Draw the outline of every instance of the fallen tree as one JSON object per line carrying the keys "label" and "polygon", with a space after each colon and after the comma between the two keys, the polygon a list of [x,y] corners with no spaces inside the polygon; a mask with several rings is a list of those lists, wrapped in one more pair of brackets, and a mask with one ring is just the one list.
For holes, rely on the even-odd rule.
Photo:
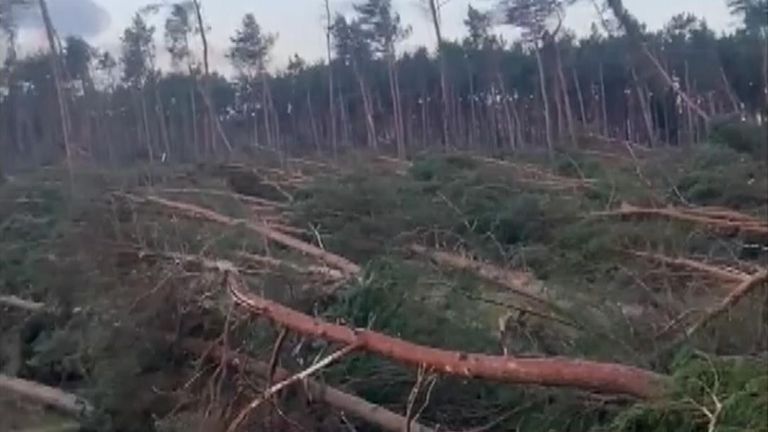
{"label": "fallen tree", "polygon": [[332,267],[340,269],[347,277],[361,273],[361,267],[343,257],[339,256],[265,225],[252,221],[233,218],[203,207],[188,203],[169,200],[155,196],[139,197],[127,194],[122,194],[133,201],[155,204],[189,218],[209,221],[228,226],[242,226],[286,247],[293,249],[319,260]]}
{"label": "fallen tree", "polygon": [[590,213],[591,217],[660,217],[703,225],[713,229],[742,234],[763,238],[768,238],[768,223],[758,220],[747,215],[736,216],[737,212],[730,211],[727,218],[722,212],[714,212],[700,209],[680,208],[673,207],[657,208],[637,207],[624,202],[619,209],[614,210]]}
{"label": "fallen tree", "polygon": [[[629,251],[632,255],[660,263],[678,267],[685,268],[708,274],[716,278],[729,282],[742,282],[749,278],[749,275],[735,269],[726,268],[714,266],[706,263],[686,258],[674,258],[663,255],[637,251]],[[728,286],[729,292],[732,287]]]}
{"label": "fallen tree", "polygon": [[451,267],[460,270],[473,272],[482,279],[504,287],[512,292],[529,299],[541,303],[551,303],[543,296],[541,283],[529,272],[507,270],[463,256],[442,251],[428,249],[420,245],[412,244],[409,249],[416,254],[430,258],[439,264]]}
{"label": "fallen tree", "polygon": [[[359,397],[342,391],[313,379],[306,379],[304,387],[312,399],[325,403],[341,412],[354,416],[387,431],[396,432],[402,431],[406,421],[404,417],[381,406],[369,402]],[[208,356],[217,361],[226,361],[230,366],[238,369],[243,368],[247,371],[258,375],[267,376],[271,371],[270,365],[253,359],[245,355],[228,350],[219,345],[212,346],[204,341],[192,339],[183,339],[177,342],[181,349],[203,356]],[[274,378],[282,382],[291,377],[291,372],[279,367],[274,372]],[[433,432],[433,429],[413,421],[410,427],[412,432]]]}
{"label": "fallen tree", "polygon": [[376,354],[407,365],[422,367],[435,372],[467,378],[480,378],[515,384],[536,385],[554,387],[567,387],[596,392],[627,395],[644,399],[654,399],[664,395],[668,378],[654,372],[626,365],[560,358],[516,358],[459,352],[423,346],[365,329],[354,329],[341,325],[334,324],[309,316],[248,292],[242,281],[235,272],[228,272],[227,287],[236,304],[256,315],[265,317],[297,333],[345,345],[356,346],[360,350]]}
{"label": "fallen tree", "polygon": [[88,402],[76,395],[51,387],[27,380],[11,377],[0,374],[0,390],[4,393],[17,396],[27,400],[47,406],[65,414],[78,418],[85,417],[93,413],[93,408]]}

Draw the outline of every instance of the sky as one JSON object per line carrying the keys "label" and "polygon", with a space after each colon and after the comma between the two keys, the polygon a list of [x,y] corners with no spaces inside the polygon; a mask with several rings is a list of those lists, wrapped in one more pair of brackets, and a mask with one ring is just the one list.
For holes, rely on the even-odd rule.
{"label": "sky", "polygon": [[[324,13],[323,0],[201,0],[206,20],[210,26],[211,51],[212,65],[225,67],[226,61],[224,56],[231,36],[239,25],[243,15],[249,12],[254,13],[263,30],[277,35],[277,40],[272,56],[272,65],[276,68],[283,67],[295,52],[311,62],[325,56]],[[135,12],[152,0],[48,0],[55,26],[61,35],[75,34],[85,37],[89,42],[117,54],[119,50],[119,37]],[[705,19],[709,25],[717,31],[731,31],[737,22],[728,13],[724,0],[625,0],[625,7],[653,30],[660,28],[673,16],[682,12],[690,12]],[[433,46],[435,41],[425,8],[420,5],[421,0],[392,0],[404,23],[412,27],[412,35],[400,45],[405,50],[422,45]],[[463,22],[469,3],[479,9],[489,9],[495,0],[449,0],[442,10],[445,38],[458,39],[464,36]],[[583,0],[568,10],[565,25],[579,34],[587,34],[596,17],[591,0]],[[40,30],[39,17],[30,15],[22,19],[21,42],[27,50],[45,44],[44,34]],[[332,12],[349,13],[354,0],[330,0]],[[163,54],[162,45],[163,17],[158,16],[151,20],[157,28],[158,54]],[[161,2],[169,0],[153,0]]]}

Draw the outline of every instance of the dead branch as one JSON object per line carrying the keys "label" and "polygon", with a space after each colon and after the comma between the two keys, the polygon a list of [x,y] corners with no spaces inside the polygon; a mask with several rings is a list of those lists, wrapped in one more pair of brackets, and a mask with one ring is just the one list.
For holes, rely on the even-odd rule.
{"label": "dead branch", "polygon": [[345,258],[331,253],[291,236],[280,232],[265,225],[252,221],[235,219],[206,208],[187,203],[169,200],[154,196],[141,197],[125,194],[129,199],[139,202],[149,202],[181,214],[189,218],[205,220],[232,227],[242,226],[284,246],[296,250],[321,261],[340,270],[347,276],[355,275],[361,273],[361,268]]}
{"label": "dead branch", "polygon": [[65,414],[78,418],[85,417],[93,413],[93,408],[88,402],[76,395],[34,382],[0,374],[0,390],[4,393],[15,395],[28,400],[45,405]]}
{"label": "dead branch", "polygon": [[[371,403],[356,396],[326,385],[310,378],[306,380],[306,389],[313,400],[321,401],[340,411],[359,418],[390,432],[401,432],[404,421],[404,417],[385,408]],[[265,376],[269,373],[270,365],[264,362],[260,362],[240,353],[228,352],[220,346],[211,347],[209,343],[201,340],[191,339],[184,339],[179,342],[179,346],[184,350],[200,355],[210,356],[215,361],[226,358],[231,367],[240,368],[255,374]],[[283,381],[291,376],[290,372],[277,366],[273,378]],[[434,432],[434,430],[414,422],[411,426],[412,432]]]}
{"label": "dead branch", "polygon": [[265,391],[264,394],[250,403],[242,410],[228,428],[226,432],[235,432],[250,413],[263,403],[282,390],[318,372],[356,349],[358,345],[349,345],[313,365],[301,372],[295,374],[274,385]]}
{"label": "dead branch", "polygon": [[442,251],[431,250],[419,245],[414,244],[409,247],[411,251],[431,259],[439,264],[448,266],[460,270],[473,272],[481,278],[495,284],[502,286],[519,295],[537,302],[548,304],[549,300],[542,296],[541,283],[529,272],[506,270],[484,262],[477,261],[467,257]]}
{"label": "dead branch", "polygon": [[615,210],[600,212],[594,212],[589,216],[596,217],[634,217],[653,216],[688,222],[707,226],[711,228],[729,230],[762,237],[768,236],[768,223],[754,219],[746,215],[740,215],[739,219],[734,219],[735,212],[729,212],[731,219],[726,219],[720,214],[693,209],[669,207],[663,208],[651,208],[637,207],[624,202],[619,209]]}
{"label": "dead branch", "polygon": [[703,328],[709,323],[727,311],[736,304],[753,290],[762,285],[768,282],[768,270],[763,270],[744,280],[722,302],[711,309],[695,323],[687,329],[683,335],[682,339],[688,339],[699,330]]}
{"label": "dead branch", "polygon": [[436,372],[468,378],[479,378],[517,384],[539,385],[553,387],[569,387],[606,393],[623,394],[645,399],[662,397],[668,378],[650,371],[624,365],[558,358],[519,359],[515,358],[458,352],[423,346],[365,329],[355,329],[322,321],[245,291],[243,283],[235,273],[230,273],[226,283],[234,301],[254,314],[265,317],[298,333],[349,346],[356,346],[363,350],[406,364],[419,367],[427,367]]}
{"label": "dead branch", "polygon": [[286,204],[262,198],[245,195],[223,190],[207,189],[181,188],[166,188],[158,190],[157,192],[173,194],[195,194],[228,197],[240,201],[265,209],[270,208],[281,209],[286,207]]}
{"label": "dead branch", "polygon": [[706,263],[685,258],[673,258],[658,254],[636,251],[627,251],[638,257],[644,258],[668,265],[685,268],[706,273],[720,279],[730,282],[743,282],[751,277],[747,274],[734,269],[725,268],[713,266]]}
{"label": "dead branch", "polygon": [[30,312],[39,312],[45,309],[46,305],[43,303],[35,302],[27,300],[14,296],[0,296],[0,306],[4,306],[9,307],[20,309]]}
{"label": "dead branch", "polygon": [[301,274],[307,274],[316,275],[334,281],[340,281],[345,278],[344,274],[339,270],[323,266],[311,265],[301,266],[287,261],[265,256],[246,253],[239,253],[238,256],[250,261],[276,268],[284,267]]}

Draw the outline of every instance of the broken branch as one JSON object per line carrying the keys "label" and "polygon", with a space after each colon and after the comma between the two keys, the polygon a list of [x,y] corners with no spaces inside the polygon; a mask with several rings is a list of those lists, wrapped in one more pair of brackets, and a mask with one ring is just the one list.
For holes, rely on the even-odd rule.
{"label": "broken branch", "polygon": [[361,268],[357,265],[343,257],[333,254],[296,238],[280,232],[265,225],[252,221],[235,219],[206,208],[187,203],[169,200],[154,196],[148,196],[143,198],[130,195],[124,195],[137,202],[147,202],[162,206],[191,218],[205,220],[232,227],[242,226],[284,246],[306,254],[342,271],[347,276],[355,275],[361,273]]}
{"label": "broken branch", "polygon": [[[310,378],[306,380],[306,388],[313,400],[321,401],[338,410],[366,421],[387,431],[394,432],[401,432],[404,421],[404,417],[383,407],[376,405],[356,396],[326,385]],[[243,354],[232,352],[220,346],[210,347],[206,341],[191,339],[184,339],[178,342],[182,349],[201,355],[209,355],[215,360],[226,359],[231,366],[238,368],[243,367],[250,372],[260,375],[265,376],[269,373],[270,365],[253,359]],[[274,372],[274,378],[283,381],[291,376],[290,372],[278,366]],[[412,432],[434,432],[434,430],[414,422],[411,425]]]}
{"label": "broken branch", "polygon": [[320,361],[308,368],[282,381],[267,389],[263,395],[253,401],[241,411],[235,419],[230,425],[227,430],[229,432],[235,432],[241,423],[246,419],[248,415],[260,405],[285,388],[314,374],[353,351],[357,348],[357,344],[349,345]]}
{"label": "broken branch", "polygon": [[3,393],[7,392],[31,401],[39,403],[52,408],[60,412],[79,418],[92,414],[93,408],[89,403],[78,396],[61,390],[34,382],[0,374],[0,389]]}

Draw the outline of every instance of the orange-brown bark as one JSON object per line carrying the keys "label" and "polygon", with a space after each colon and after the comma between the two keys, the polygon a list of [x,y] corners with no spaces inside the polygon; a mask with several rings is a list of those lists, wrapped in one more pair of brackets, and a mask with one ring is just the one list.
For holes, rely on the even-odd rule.
{"label": "orange-brown bark", "polygon": [[362,350],[412,366],[425,367],[435,372],[469,378],[487,379],[510,383],[559,387],[570,387],[585,390],[616,394],[623,394],[641,398],[656,398],[663,394],[667,378],[654,372],[625,365],[559,358],[524,359],[458,352],[423,346],[365,329],[353,329],[345,326],[329,323],[304,314],[248,292],[235,273],[227,277],[228,288],[236,303],[257,315],[266,317],[298,333],[327,340],[332,342],[355,346]]}

